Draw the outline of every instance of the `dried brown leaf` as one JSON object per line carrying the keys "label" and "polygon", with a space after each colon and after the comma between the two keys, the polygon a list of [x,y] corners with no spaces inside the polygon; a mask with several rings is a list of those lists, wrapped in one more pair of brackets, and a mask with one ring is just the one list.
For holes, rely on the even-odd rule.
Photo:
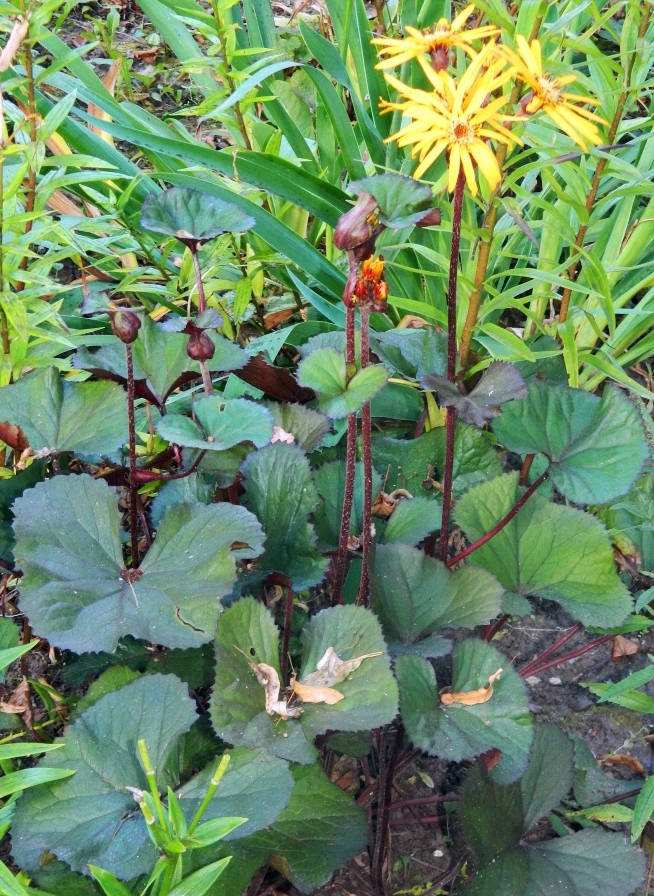
{"label": "dried brown leaf", "polygon": [[616,661],[622,658],[633,655],[639,651],[640,647],[637,643],[628,639],[621,635],[617,635],[613,638],[612,647],[612,659]]}
{"label": "dried brown leaf", "polygon": [[344,695],[333,688],[318,685],[306,684],[296,681],[295,676],[291,676],[291,686],[295,695],[304,703],[324,703],[329,705],[333,705],[344,699]]}
{"label": "dried brown leaf", "polygon": [[492,683],[498,680],[503,670],[500,668],[488,678],[488,684],[484,687],[474,690],[463,692],[452,692],[448,689],[444,689],[440,696],[441,702],[444,705],[460,704],[463,705],[476,705],[485,703],[492,697],[493,691]]}
{"label": "dried brown leaf", "polygon": [[343,681],[360,666],[365,659],[382,655],[381,651],[367,654],[348,660],[341,660],[331,645],[316,665],[316,671],[304,676],[300,683],[305,685],[330,687]]}

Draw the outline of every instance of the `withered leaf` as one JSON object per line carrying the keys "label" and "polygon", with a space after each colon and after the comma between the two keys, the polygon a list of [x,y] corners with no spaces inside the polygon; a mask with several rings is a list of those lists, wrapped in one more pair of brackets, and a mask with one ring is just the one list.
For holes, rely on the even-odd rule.
{"label": "withered leaf", "polygon": [[486,703],[491,697],[493,693],[493,682],[499,679],[503,669],[500,668],[488,678],[488,684],[484,687],[474,690],[463,692],[452,692],[445,688],[440,697],[442,705],[447,705],[458,704],[471,706]]}
{"label": "withered leaf", "polygon": [[301,679],[301,684],[315,686],[330,687],[343,681],[360,666],[365,659],[382,655],[381,651],[367,654],[348,660],[341,660],[331,645],[316,665],[316,671],[306,675]]}
{"label": "withered leaf", "polygon": [[295,676],[291,676],[291,686],[294,694],[304,703],[324,703],[328,705],[333,705],[344,699],[344,695],[335,689],[318,685],[306,684],[296,681]]}
{"label": "withered leaf", "polygon": [[[264,688],[266,713],[272,716],[277,715],[284,720],[300,718],[301,709],[294,707],[289,707],[287,701],[279,699],[281,688],[279,676],[275,668],[265,663],[255,664],[248,659],[248,664],[259,683]],[[245,653],[237,647],[233,646],[247,658]]]}
{"label": "withered leaf", "polygon": [[613,638],[612,649],[612,658],[614,661],[625,657],[633,655],[639,651],[639,646],[637,643],[626,638],[621,635],[617,635]]}
{"label": "withered leaf", "polygon": [[624,766],[628,767],[634,774],[639,775],[646,779],[647,774],[642,764],[635,758],[627,755],[617,754],[605,755],[597,756],[598,760],[609,765]]}

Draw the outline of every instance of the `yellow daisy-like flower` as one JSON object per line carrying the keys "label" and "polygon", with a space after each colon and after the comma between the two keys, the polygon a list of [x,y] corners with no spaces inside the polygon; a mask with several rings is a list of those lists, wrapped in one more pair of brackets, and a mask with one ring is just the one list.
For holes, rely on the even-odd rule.
{"label": "yellow daisy-like flower", "polygon": [[598,105],[598,101],[579,94],[565,92],[563,88],[576,80],[576,74],[571,74],[555,77],[543,71],[541,47],[538,40],[533,40],[530,45],[524,37],[517,35],[518,54],[508,48],[503,48],[506,56],[516,69],[517,77],[528,85],[533,93],[523,101],[524,112],[532,114],[541,109],[565,133],[586,152],[588,143],[598,145],[603,142],[598,129],[594,123],[607,124],[605,120],[578,103]]}
{"label": "yellow daisy-like flower", "polygon": [[473,197],[478,192],[474,170],[475,164],[493,190],[502,178],[497,160],[486,141],[492,139],[509,145],[522,142],[501,122],[517,118],[499,112],[509,99],[503,95],[493,100],[492,96],[513,74],[513,69],[505,70],[505,60],[498,57],[494,43],[490,43],[474,58],[458,82],[445,72],[428,72],[428,77],[434,89],[433,93],[409,87],[387,73],[386,79],[406,101],[384,104],[387,109],[398,109],[413,121],[386,140],[397,140],[399,146],[413,145],[412,156],[418,156],[420,162],[413,176],[419,178],[444,151],[448,151],[448,191],[454,191],[461,169]]}
{"label": "yellow daisy-like flower", "polygon": [[442,17],[431,29],[420,31],[410,26],[404,27],[408,36],[403,39],[385,38],[376,38],[371,42],[381,48],[378,54],[388,56],[375,67],[381,69],[393,68],[413,59],[417,60],[425,71],[427,68],[439,70],[447,68],[449,53],[452,48],[460,48],[472,55],[471,43],[478,39],[484,39],[499,34],[499,29],[489,25],[461,31],[476,7],[471,3],[457,15],[451,23]]}

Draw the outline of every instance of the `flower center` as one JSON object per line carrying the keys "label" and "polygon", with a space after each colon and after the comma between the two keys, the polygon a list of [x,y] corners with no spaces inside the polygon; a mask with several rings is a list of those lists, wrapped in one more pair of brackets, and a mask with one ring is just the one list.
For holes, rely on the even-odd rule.
{"label": "flower center", "polygon": [[537,80],[538,86],[538,94],[543,102],[543,103],[555,105],[559,103],[561,99],[561,93],[555,82],[549,78],[544,76],[538,76]]}
{"label": "flower center", "polygon": [[465,145],[472,143],[475,139],[475,128],[470,124],[466,118],[454,118],[450,127],[450,134],[453,141],[460,144]]}

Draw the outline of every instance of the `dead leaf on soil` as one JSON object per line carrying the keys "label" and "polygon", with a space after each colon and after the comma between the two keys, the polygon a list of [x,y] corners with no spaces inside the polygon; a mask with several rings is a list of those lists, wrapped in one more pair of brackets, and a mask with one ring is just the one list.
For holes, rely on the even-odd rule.
{"label": "dead leaf on soil", "polygon": [[627,766],[632,772],[645,778],[647,777],[645,770],[641,763],[636,758],[626,755],[611,754],[613,755],[606,755],[598,756],[598,761],[611,765]]}
{"label": "dead leaf on soil", "polygon": [[386,519],[391,516],[400,499],[412,499],[413,495],[405,489],[400,488],[393,491],[392,493],[388,494],[383,491],[380,492],[374,501],[371,510],[372,515]]}
{"label": "dead leaf on soil", "polygon": [[0,711],[10,714],[22,715],[25,724],[29,730],[33,730],[33,708],[31,698],[31,689],[27,678],[24,676],[22,680],[8,700],[0,702]]}
{"label": "dead leaf on soil", "polygon": [[442,704],[446,705],[459,704],[468,706],[482,704],[488,701],[491,697],[493,693],[493,682],[499,679],[503,669],[500,668],[488,678],[488,684],[484,687],[474,690],[463,692],[452,692],[448,689],[444,689],[441,693],[440,698]]}
{"label": "dead leaf on soil", "polygon": [[637,643],[628,639],[621,635],[617,635],[613,638],[612,647],[612,659],[616,661],[622,658],[633,655],[639,651],[640,647]]}
{"label": "dead leaf on soil", "polygon": [[328,688],[343,681],[362,664],[365,659],[383,655],[381,651],[370,653],[348,660],[341,660],[330,645],[316,665],[316,671],[308,674],[303,677],[299,684],[313,686],[320,686]]}

